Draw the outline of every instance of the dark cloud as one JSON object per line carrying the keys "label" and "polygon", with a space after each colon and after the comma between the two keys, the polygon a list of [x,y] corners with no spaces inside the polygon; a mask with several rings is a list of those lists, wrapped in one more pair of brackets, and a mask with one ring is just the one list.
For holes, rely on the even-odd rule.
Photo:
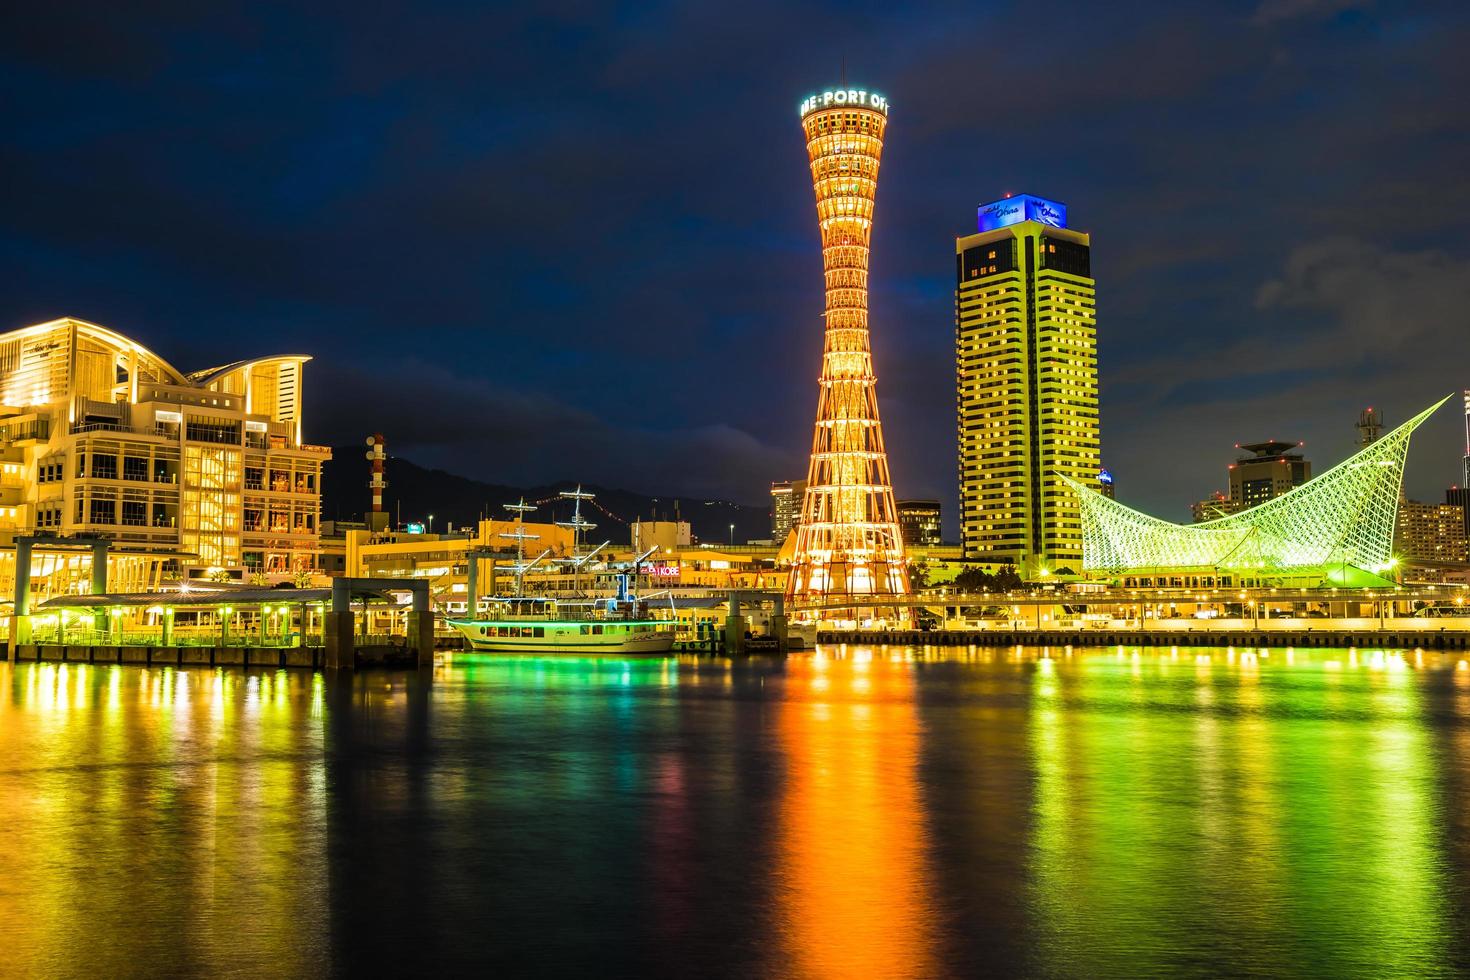
{"label": "dark cloud", "polygon": [[[1288,254],[1278,275],[1259,285],[1254,308],[1278,328],[1230,338],[1201,358],[1181,359],[1171,350],[1138,359],[1116,375],[1131,394],[1128,404],[1161,406],[1163,419],[1129,419],[1138,430],[1165,431],[1171,419],[1187,426],[1186,452],[1213,446],[1220,464],[1215,472],[1161,465],[1160,455],[1172,457],[1175,447],[1138,441],[1126,444],[1121,456],[1128,470],[1150,474],[1155,495],[1162,489],[1175,500],[1174,517],[1188,499],[1223,484],[1231,444],[1270,438],[1305,440],[1320,472],[1353,451],[1354,423],[1361,408],[1377,407],[1390,427],[1470,383],[1470,262],[1437,249],[1402,253],[1350,237],[1336,236],[1299,244]],[[1409,462],[1408,489],[1423,498],[1437,499],[1446,485],[1459,481],[1461,417],[1449,406],[1422,428]],[[1124,497],[1144,496],[1131,486]]]}
{"label": "dark cloud", "polygon": [[[898,492],[955,501],[951,247],[982,201],[1023,189],[1069,201],[1075,225],[1095,235],[1105,454],[1126,500],[1173,515],[1220,480],[1233,442],[1296,433],[1322,465],[1348,450],[1360,401],[1402,418],[1437,391],[1469,385],[1463,315],[1470,181],[1466,10],[1462,4],[1366,5],[1329,0],[1054,7],[1043,25],[1026,5],[716,4],[400,5],[341,6],[69,5],[7,10],[0,31],[7,125],[0,137],[0,282],[9,326],[73,312],[132,334],[185,367],[280,349],[310,352],[308,436],[347,442],[382,428],[401,454],[503,483],[578,478],[653,492],[760,500],[767,482],[803,473],[820,351],[820,254],[796,103],[841,74],[888,93],[895,107],[880,183],[873,258],[873,343]],[[1460,452],[1449,414],[1415,445],[1427,468],[1415,492],[1431,493]]]}
{"label": "dark cloud", "polygon": [[1320,19],[1346,11],[1370,6],[1369,0],[1264,0],[1257,8],[1251,19],[1254,24],[1266,25],[1299,19]]}
{"label": "dark cloud", "polygon": [[749,486],[750,474],[789,473],[804,463],[795,452],[768,445],[731,424],[685,424],[677,406],[664,404],[652,392],[610,390],[602,412],[577,408],[559,397],[553,385],[527,389],[512,388],[505,380],[459,374],[438,364],[408,358],[360,371],[333,364],[308,366],[309,411],[318,437],[338,445],[356,445],[375,432],[384,432],[393,454],[469,477],[515,485],[583,479],[587,474],[618,473],[622,489],[653,494],[672,488],[693,498],[729,500],[731,487]]}

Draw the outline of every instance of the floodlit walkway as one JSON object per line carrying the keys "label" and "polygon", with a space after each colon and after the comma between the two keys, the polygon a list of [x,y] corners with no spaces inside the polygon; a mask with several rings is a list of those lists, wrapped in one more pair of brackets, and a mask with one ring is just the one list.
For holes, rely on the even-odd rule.
{"label": "floodlit walkway", "polygon": [[329,589],[194,588],[163,592],[78,594],[52,597],[27,613],[16,616],[9,648],[11,659],[128,663],[218,664],[351,668],[364,663],[424,665],[432,662],[432,613],[428,608],[427,583],[337,579]]}

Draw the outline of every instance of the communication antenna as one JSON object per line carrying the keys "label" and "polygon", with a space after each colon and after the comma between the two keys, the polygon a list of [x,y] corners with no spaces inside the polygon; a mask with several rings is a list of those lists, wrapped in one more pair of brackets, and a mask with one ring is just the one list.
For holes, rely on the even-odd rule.
{"label": "communication antenna", "polygon": [[1380,436],[1383,428],[1380,415],[1374,407],[1368,407],[1361,414],[1356,426],[1358,433],[1358,445],[1367,446],[1376,441]]}

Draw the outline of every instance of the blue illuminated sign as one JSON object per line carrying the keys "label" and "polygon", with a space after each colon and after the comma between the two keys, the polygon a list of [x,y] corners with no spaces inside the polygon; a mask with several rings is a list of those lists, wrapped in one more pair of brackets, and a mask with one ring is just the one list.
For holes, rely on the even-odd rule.
{"label": "blue illuminated sign", "polygon": [[1033,221],[1053,227],[1063,228],[1067,226],[1066,204],[1023,194],[980,206],[978,210],[979,231],[984,232],[1026,221]]}
{"label": "blue illuminated sign", "polygon": [[1115,481],[1110,471],[1105,468],[1100,468],[1097,475],[1098,482],[1105,485],[1110,485]]}
{"label": "blue illuminated sign", "polygon": [[409,534],[425,534],[425,526],[423,523],[411,522],[405,525],[405,531]]}

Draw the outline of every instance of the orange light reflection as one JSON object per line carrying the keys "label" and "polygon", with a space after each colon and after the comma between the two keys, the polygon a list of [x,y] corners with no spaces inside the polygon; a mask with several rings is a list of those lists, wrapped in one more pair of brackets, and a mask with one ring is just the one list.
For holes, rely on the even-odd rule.
{"label": "orange light reflection", "polygon": [[923,911],[934,906],[925,896],[932,887],[926,854],[926,832],[917,779],[920,725],[914,705],[912,664],[874,658],[859,666],[793,657],[788,663],[787,690],[777,728],[788,762],[786,792],[779,808],[777,895],[787,932],[783,937],[793,974],[815,976],[931,976],[939,973],[933,928]]}

